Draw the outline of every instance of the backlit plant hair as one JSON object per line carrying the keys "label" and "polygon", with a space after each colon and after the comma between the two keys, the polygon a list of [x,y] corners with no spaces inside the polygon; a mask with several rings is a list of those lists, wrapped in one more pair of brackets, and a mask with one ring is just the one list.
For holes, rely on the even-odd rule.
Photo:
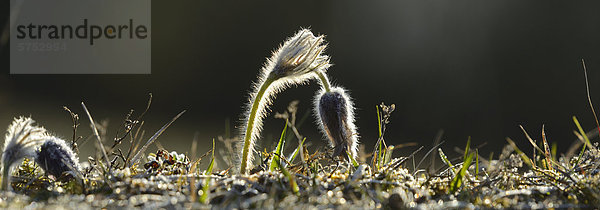
{"label": "backlit plant hair", "polygon": [[43,137],[46,133],[46,130],[42,127],[32,125],[35,121],[27,117],[18,117],[20,118],[15,118],[7,130],[1,161],[3,166],[2,169],[2,190],[6,190],[10,189],[10,174],[19,163],[25,158],[29,158],[34,159],[36,155],[36,151],[43,142]]}
{"label": "backlit plant hair", "polygon": [[78,177],[81,168],[79,163],[79,159],[77,156],[64,140],[54,136],[46,135],[48,136],[43,137],[44,141],[40,148],[37,152],[35,159],[36,162],[47,174],[52,175],[56,178],[59,178],[65,172],[73,172],[73,177]]}
{"label": "backlit plant hair", "polygon": [[333,156],[339,156],[347,160],[348,160],[349,155],[352,159],[348,161],[353,161],[356,159],[358,151],[358,136],[356,130],[354,114],[354,106],[352,100],[343,88],[339,87],[332,87],[329,82],[324,72],[319,72],[319,77],[321,80],[322,89],[317,93],[314,99],[314,111],[319,127],[325,138],[329,140],[330,145],[334,148]]}
{"label": "backlit plant hair", "polygon": [[72,171],[77,179],[81,169],[77,155],[72,151],[71,147],[67,145],[65,141],[57,137],[51,135],[42,127],[32,125],[36,121],[27,117],[14,118],[14,120],[7,130],[3,152],[1,161],[3,165],[2,170],[2,190],[10,189],[10,174],[23,159],[26,158],[33,160],[48,174],[58,178],[65,172]]}
{"label": "backlit plant hair", "polygon": [[240,164],[240,173],[244,175],[247,171],[253,160],[254,146],[257,138],[259,138],[262,129],[263,119],[267,113],[266,109],[271,103],[277,93],[292,85],[305,84],[311,79],[316,77],[315,71],[325,71],[330,65],[328,56],[322,54],[327,45],[324,42],[324,36],[314,36],[310,30],[306,29],[302,29],[293,36],[289,38],[278,48],[266,62],[259,74],[258,80],[254,85],[249,97],[249,101],[243,121],[246,123],[242,126],[243,147],[239,158]]}

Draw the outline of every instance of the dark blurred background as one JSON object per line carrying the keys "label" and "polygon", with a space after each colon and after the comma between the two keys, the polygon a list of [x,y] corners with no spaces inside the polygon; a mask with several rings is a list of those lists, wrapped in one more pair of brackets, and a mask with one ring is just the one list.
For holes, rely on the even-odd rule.
{"label": "dark blurred background", "polygon": [[[211,139],[224,134],[228,118],[231,126],[237,126],[249,89],[266,57],[286,38],[302,27],[310,27],[315,33],[326,34],[329,47],[326,52],[335,64],[328,73],[334,82],[350,90],[356,105],[357,124],[363,143],[370,152],[377,137],[377,118],[374,106],[383,102],[397,104],[385,137],[389,144],[415,142],[430,148],[438,130],[443,129],[444,150],[453,156],[452,147],[464,147],[469,135],[474,145],[488,144],[479,151],[499,153],[506,137],[511,137],[527,152],[531,147],[517,126],[521,124],[538,140],[544,123],[549,142],[557,142],[561,153],[576,139],[572,132],[575,128],[570,116],[576,115],[587,131],[596,127],[587,100],[581,58],[585,59],[588,69],[592,99],[600,105],[600,4],[596,1],[561,2],[505,1],[399,1],[380,3],[358,3],[319,1],[304,2],[252,2],[152,1],[152,75],[9,75],[9,51],[5,45],[1,48],[0,97],[0,128],[6,128],[14,116],[30,115],[42,125],[69,140],[71,135],[70,116],[61,108],[66,105],[82,116],[79,134],[90,135],[90,128],[80,105],[81,100],[85,102],[97,121],[110,119],[109,136],[113,137],[126,113],[132,108],[139,114],[144,109],[149,91],[154,95],[153,105],[145,119],[147,132],[153,133],[184,108],[189,110],[158,139],[167,149],[188,152],[195,133],[199,138],[201,154],[209,149]],[[273,110],[282,112],[290,101],[298,99],[300,116],[310,111],[312,97],[318,88],[317,83],[287,90],[277,96]],[[258,149],[271,148],[284,122],[269,115]],[[300,129],[311,144],[311,151],[324,144],[311,117]],[[9,16],[9,1],[3,1],[0,24],[6,24]],[[94,149],[92,142],[82,146],[82,152],[89,154]],[[395,155],[407,155],[417,147],[400,149]],[[288,144],[287,152],[296,146],[296,142]]]}

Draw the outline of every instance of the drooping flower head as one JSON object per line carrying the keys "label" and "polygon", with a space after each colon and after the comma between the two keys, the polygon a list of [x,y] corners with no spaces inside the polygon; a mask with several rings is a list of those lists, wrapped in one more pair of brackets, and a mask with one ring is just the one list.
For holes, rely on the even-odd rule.
{"label": "drooping flower head", "polygon": [[2,189],[8,189],[10,182],[10,173],[19,162],[24,158],[29,158],[33,159],[36,155],[37,148],[44,142],[42,137],[46,135],[46,130],[42,127],[32,125],[35,121],[27,117],[18,117],[20,118],[15,118],[11,125],[8,127],[3,150],[1,161],[3,165],[2,169],[3,173],[2,182]]}
{"label": "drooping flower head", "polygon": [[308,75],[316,70],[325,70],[330,66],[329,61],[329,56],[322,54],[327,45],[324,41],[324,35],[316,36],[308,29],[302,29],[293,36],[286,40],[282,46],[277,50],[273,54],[263,69],[266,73],[271,74],[277,78],[283,78],[295,80],[299,80],[308,78],[315,75]]}
{"label": "drooping flower head", "polygon": [[348,159],[348,154],[352,156],[355,160],[358,152],[358,137],[354,123],[354,106],[352,101],[343,88],[337,87],[333,87],[328,91],[322,90],[318,92],[314,100],[314,109],[318,124],[324,136],[328,139],[330,144],[334,149],[333,156],[339,156],[345,159]]}

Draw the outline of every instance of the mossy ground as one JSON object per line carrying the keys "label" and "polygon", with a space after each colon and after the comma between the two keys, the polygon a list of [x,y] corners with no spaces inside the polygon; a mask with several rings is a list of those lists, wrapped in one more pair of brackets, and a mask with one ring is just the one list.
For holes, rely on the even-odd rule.
{"label": "mossy ground", "polygon": [[[84,187],[74,179],[67,181],[56,181],[47,177],[30,162],[26,161],[15,176],[13,184],[14,192],[3,192],[0,207],[7,208],[43,207],[48,208],[55,206],[77,209],[100,208],[129,208],[133,207],[156,208],[302,208],[421,208],[583,208],[600,206],[599,200],[600,178],[598,167],[600,152],[596,149],[590,149],[585,152],[578,166],[567,171],[560,169],[529,168],[512,148],[507,145],[499,158],[479,164],[480,170],[478,174],[473,164],[467,171],[461,185],[455,192],[451,192],[451,182],[457,174],[453,168],[445,167],[442,171],[432,175],[423,171],[411,171],[402,166],[409,158],[394,158],[377,171],[363,163],[357,168],[344,163],[338,165],[335,161],[313,157],[311,166],[307,168],[300,166],[290,166],[289,170],[295,172],[295,179],[300,189],[297,194],[291,190],[288,178],[278,171],[262,171],[249,175],[232,175],[225,171],[215,171],[210,175],[203,175],[201,170],[185,174],[173,174],[174,167],[158,173],[138,167],[112,170],[107,185],[102,174],[94,174],[85,181]],[[211,176],[207,203],[198,202],[207,176]],[[559,164],[578,162],[575,157],[569,161],[562,159]],[[454,168],[460,168],[462,163],[454,163]]]}
{"label": "mossy ground", "polygon": [[[394,147],[385,145],[384,131],[393,107],[381,105],[380,118],[380,140],[372,154],[365,154],[363,145],[357,165],[340,157],[331,157],[331,150],[324,151],[303,145],[296,158],[288,151],[262,152],[250,175],[238,175],[233,172],[236,166],[230,155],[234,153],[231,139],[222,138],[216,149],[197,156],[195,150],[178,152],[163,150],[148,152],[138,150],[139,143],[137,131],[142,123],[138,120],[130,120],[131,113],[126,116],[124,138],[114,140],[122,141],[130,138],[133,146],[121,148],[116,141],[109,151],[110,163],[103,162],[104,158],[88,158],[80,174],[65,174],[61,177],[49,177],[33,162],[26,159],[13,175],[12,190],[0,193],[0,208],[45,208],[50,209],[61,207],[72,209],[123,208],[165,208],[169,209],[192,208],[309,208],[316,209],[331,208],[358,209],[387,208],[391,209],[408,208],[428,209],[445,208],[600,208],[600,151],[597,143],[592,144],[584,135],[571,154],[558,155],[549,147],[543,135],[539,144],[532,140],[533,154],[526,155],[510,139],[499,155],[486,157],[470,147],[470,140],[459,159],[451,160],[444,154],[444,147],[439,144],[433,148],[421,147],[408,156],[396,157],[391,156]],[[425,154],[425,158],[433,157],[444,164],[435,168],[418,164],[422,161],[414,158],[417,153]],[[198,161],[212,162],[216,160],[225,163],[226,167],[212,170],[199,169]],[[136,163],[131,158],[136,152],[144,152],[146,158]],[[273,157],[280,157],[278,167],[270,167]],[[295,122],[290,122],[289,130],[295,130]],[[277,116],[292,116],[296,113],[284,113]]]}

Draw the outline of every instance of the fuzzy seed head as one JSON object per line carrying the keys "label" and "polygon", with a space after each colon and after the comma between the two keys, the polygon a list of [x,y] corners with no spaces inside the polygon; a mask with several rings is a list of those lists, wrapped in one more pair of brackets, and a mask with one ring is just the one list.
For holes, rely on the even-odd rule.
{"label": "fuzzy seed head", "polygon": [[3,171],[3,177],[2,188],[6,189],[10,182],[10,173],[23,158],[35,158],[37,149],[43,143],[43,138],[46,134],[46,130],[42,127],[32,125],[35,121],[27,117],[18,117],[20,118],[15,118],[7,130],[1,161],[3,165],[2,169]]}
{"label": "fuzzy seed head", "polygon": [[322,90],[317,94],[314,100],[314,109],[318,124],[324,136],[328,139],[330,144],[334,149],[333,155],[347,159],[347,153],[351,155],[355,160],[358,152],[358,137],[354,123],[354,105],[344,89],[339,87],[332,87],[330,92]]}
{"label": "fuzzy seed head", "polygon": [[71,171],[76,172],[80,171],[79,159],[69,146],[62,139],[52,136],[47,136],[44,142],[41,146],[38,152],[35,160],[38,165],[48,174],[52,175],[57,178],[61,176],[65,172]]}

